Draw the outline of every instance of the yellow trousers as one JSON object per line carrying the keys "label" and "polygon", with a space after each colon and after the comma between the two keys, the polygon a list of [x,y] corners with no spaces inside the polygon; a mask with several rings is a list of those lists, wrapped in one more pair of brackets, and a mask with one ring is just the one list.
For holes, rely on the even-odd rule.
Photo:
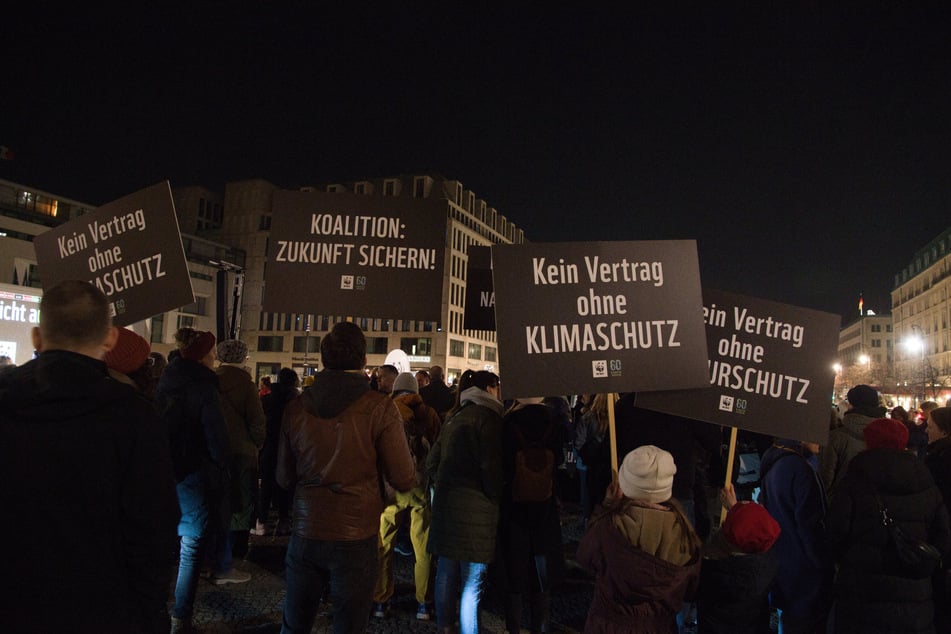
{"label": "yellow trousers", "polygon": [[432,603],[431,582],[431,556],[427,551],[427,545],[431,513],[427,491],[419,486],[404,493],[396,492],[396,503],[387,506],[381,514],[379,538],[379,558],[380,570],[374,593],[374,602],[385,603],[391,599],[394,593],[393,547],[400,521],[405,521],[408,514],[410,524],[410,535],[415,555],[414,577],[415,587],[415,596],[418,603]]}

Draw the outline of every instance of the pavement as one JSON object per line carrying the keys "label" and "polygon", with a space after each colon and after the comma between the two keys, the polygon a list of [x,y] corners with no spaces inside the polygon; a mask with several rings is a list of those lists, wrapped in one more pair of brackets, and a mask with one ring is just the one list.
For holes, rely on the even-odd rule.
{"label": "pavement", "polygon": [[[193,623],[200,632],[211,634],[255,634],[276,633],[280,631],[285,590],[284,573],[284,557],[289,537],[272,534],[251,537],[248,553],[244,559],[235,561],[235,567],[253,575],[247,583],[216,586],[203,578],[198,586]],[[563,579],[552,589],[551,610],[551,632],[578,633],[582,631],[586,614],[592,598],[593,582],[589,574],[578,567],[574,560],[574,554],[582,533],[576,504],[564,503],[562,509],[562,531],[567,569]],[[413,558],[394,554],[396,591],[392,608],[384,619],[371,618],[367,632],[384,634],[437,632],[435,621],[419,621],[415,617],[417,607],[413,590]],[[486,589],[481,608],[482,628],[484,632],[505,633],[501,596],[490,582]],[[323,603],[311,634],[329,634],[332,630],[328,606]],[[522,627],[528,628],[527,619]]]}

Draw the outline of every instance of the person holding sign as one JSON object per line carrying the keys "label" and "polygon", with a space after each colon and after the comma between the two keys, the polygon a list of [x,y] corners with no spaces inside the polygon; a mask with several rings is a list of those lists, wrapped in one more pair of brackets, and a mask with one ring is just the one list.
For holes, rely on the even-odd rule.
{"label": "person holding sign", "polygon": [[764,634],[770,631],[770,615],[769,592],[779,569],[778,561],[771,550],[781,531],[780,527],[764,507],[754,502],[738,502],[733,485],[729,485],[720,491],[720,499],[728,512],[720,528],[705,545],[700,581],[698,604],[698,633],[703,634]]}
{"label": "person holding sign", "polygon": [[584,630],[588,634],[607,633],[618,634],[677,633],[677,615],[685,600],[694,600],[699,580],[701,563],[701,542],[677,501],[672,498],[673,479],[677,469],[671,454],[653,445],[640,446],[626,455],[619,470],[617,482],[612,483],[600,512],[593,516],[588,530],[579,544],[576,556],[578,563],[595,575],[595,587]]}

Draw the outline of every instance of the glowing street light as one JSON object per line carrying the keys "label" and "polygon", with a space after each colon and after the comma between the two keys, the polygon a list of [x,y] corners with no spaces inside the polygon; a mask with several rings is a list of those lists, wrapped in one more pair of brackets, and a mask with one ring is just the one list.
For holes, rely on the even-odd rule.
{"label": "glowing street light", "polygon": [[910,353],[923,353],[924,349],[924,342],[921,336],[917,335],[911,335],[905,339],[903,344],[906,350]]}
{"label": "glowing street light", "polygon": [[[925,342],[923,337],[919,334],[913,334],[904,338],[903,345],[908,353],[913,354],[917,352],[920,356],[921,388],[921,400],[925,399],[925,370],[924,366],[925,348]],[[913,333],[921,331],[920,326],[913,325],[911,326]]]}

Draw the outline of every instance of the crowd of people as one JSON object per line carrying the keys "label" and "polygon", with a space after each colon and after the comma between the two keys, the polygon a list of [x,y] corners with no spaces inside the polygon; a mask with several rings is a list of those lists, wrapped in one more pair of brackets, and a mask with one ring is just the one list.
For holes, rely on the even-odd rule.
{"label": "crowd of people", "polygon": [[248,347],[237,339],[218,341],[212,333],[182,327],[167,360],[130,329],[112,327],[107,299],[93,285],[73,280],[48,289],[41,302],[43,321],[33,332],[36,360],[0,373],[0,500],[9,515],[30,520],[26,535],[10,521],[0,524],[11,548],[6,571],[13,582],[0,597],[4,628],[19,632],[191,632],[196,590],[204,568],[212,584],[244,583],[252,577],[233,564],[247,552],[250,537],[272,531],[288,535],[282,633],[310,633],[321,601],[330,602],[334,632],[363,632],[372,618],[386,618],[395,596],[393,552],[412,554],[416,619],[435,620],[440,632],[479,633],[480,602],[488,585],[500,592],[507,632],[551,632],[551,599],[566,571],[561,515],[565,499],[578,499],[583,533],[575,558],[595,583],[584,632],[675,633],[690,625],[702,633],[746,633],[787,632],[951,632],[944,559],[951,550],[951,529],[946,501],[951,495],[951,408],[925,402],[920,417],[901,408],[886,412],[874,387],[855,386],[822,444],[794,438],[758,438],[760,465],[755,489],[719,488],[723,522],[709,494],[724,477],[724,429],[638,407],[636,393],[539,396],[502,401],[500,376],[488,371],[465,371],[449,386],[441,366],[407,373],[387,364],[368,373],[365,335],[353,322],[338,322],[320,341],[321,371],[303,381],[291,367],[258,384],[247,367]]}

